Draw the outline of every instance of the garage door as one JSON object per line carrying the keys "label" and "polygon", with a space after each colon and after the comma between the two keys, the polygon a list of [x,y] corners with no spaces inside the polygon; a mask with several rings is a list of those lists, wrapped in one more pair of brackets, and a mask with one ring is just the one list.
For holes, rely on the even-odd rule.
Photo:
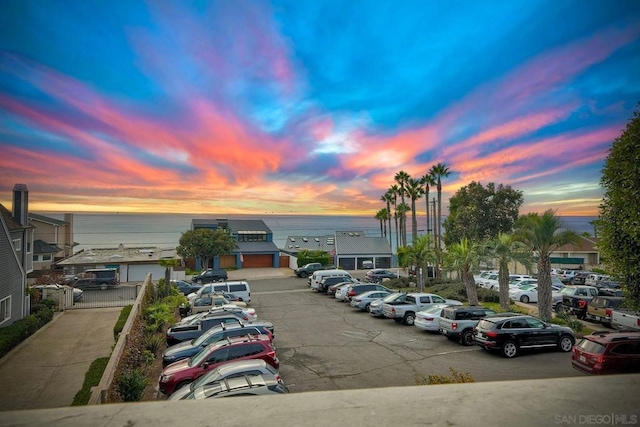
{"label": "garage door", "polygon": [[257,254],[253,255],[243,255],[244,260],[242,266],[244,268],[269,268],[273,266],[273,254]]}
{"label": "garage door", "polygon": [[[165,272],[165,268],[157,264],[129,264],[128,269],[126,281],[131,282],[140,282],[144,280],[149,271],[152,275],[152,280],[156,281],[164,277]],[[121,277],[121,282],[124,279]]]}

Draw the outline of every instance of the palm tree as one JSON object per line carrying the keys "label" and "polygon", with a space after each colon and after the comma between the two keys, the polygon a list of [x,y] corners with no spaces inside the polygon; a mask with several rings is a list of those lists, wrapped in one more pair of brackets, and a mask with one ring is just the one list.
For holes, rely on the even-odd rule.
{"label": "palm tree", "polygon": [[[400,203],[396,208],[398,215],[398,217],[403,218],[405,218],[405,222],[406,222],[406,218],[407,212],[411,211],[411,207],[406,203]],[[404,243],[401,242],[402,246],[406,246],[406,235],[405,235],[404,242]],[[404,233],[401,232],[401,234],[404,234]],[[402,236],[401,239],[402,241]]]}
{"label": "palm tree", "polygon": [[435,254],[432,247],[431,240],[431,236],[427,235],[422,235],[412,241],[412,245],[404,248],[403,255],[401,258],[399,253],[400,266],[406,268],[414,265],[423,271],[423,274],[418,276],[418,287],[420,291],[424,291],[424,278],[428,273],[428,264],[435,262]]}
{"label": "palm tree", "polygon": [[473,275],[473,271],[476,270],[480,262],[482,254],[481,243],[470,241],[464,237],[460,242],[447,247],[445,262],[446,267],[451,271],[458,271],[460,274],[464,283],[468,299],[471,306],[479,305],[476,284]]}
{"label": "palm tree", "polygon": [[509,270],[508,266],[510,262],[516,261],[521,263],[529,269],[531,261],[531,254],[527,247],[521,242],[515,239],[514,234],[504,233],[500,232],[496,238],[489,242],[488,248],[491,256],[498,262],[499,268],[499,274],[498,278],[499,286],[499,299],[501,308],[508,310],[510,305],[509,294]]}
{"label": "palm tree", "polygon": [[169,259],[159,259],[159,265],[165,268],[164,286],[164,290],[165,296],[168,296],[170,288],[171,270],[172,268],[178,265],[178,260],[173,258]]}
{"label": "palm tree", "polygon": [[406,189],[407,194],[411,201],[412,223],[412,241],[415,241],[417,237],[417,228],[416,205],[416,200],[420,198],[424,193],[422,185],[422,181],[418,179],[409,178]]}
{"label": "palm tree", "polygon": [[[430,223],[429,195],[430,187],[436,185],[436,182],[433,176],[429,173],[428,173],[421,177],[422,184],[424,185],[425,202],[426,212],[426,231],[427,233],[434,228]],[[435,223],[435,217],[434,220]]]}
{"label": "palm tree", "polygon": [[396,248],[400,247],[399,243],[398,214],[398,208],[397,197],[400,193],[400,189],[399,186],[394,184],[390,187],[388,191],[392,195],[394,208],[394,214],[393,214],[395,222],[396,238]]}
{"label": "palm tree", "polygon": [[390,206],[391,202],[393,202],[393,196],[391,192],[387,191],[381,198],[382,201],[386,203],[387,216],[388,226],[388,233],[389,243],[392,247],[391,218],[392,218]]}
{"label": "palm tree", "polygon": [[386,209],[384,208],[380,210],[375,214],[375,218],[380,221],[380,227],[381,237],[384,237],[386,229],[387,228],[383,228],[383,223],[384,225],[387,218],[386,217]]}
{"label": "palm tree", "polygon": [[[394,177],[394,179],[397,183],[399,187],[399,194],[401,197],[401,202],[404,206],[405,202],[405,199],[407,183],[410,178],[409,174],[404,171],[399,171]],[[406,236],[406,215],[401,215],[400,219],[400,223],[401,241],[403,246],[406,246],[407,241]]]}
{"label": "palm tree", "polygon": [[436,182],[437,190],[437,203],[438,207],[437,230],[437,239],[436,244],[439,250],[441,250],[441,239],[440,235],[441,231],[442,216],[441,211],[442,189],[442,184],[441,182],[442,178],[450,176],[450,172],[449,167],[442,163],[439,163],[433,166],[432,166],[429,172],[433,177]]}
{"label": "palm tree", "polygon": [[547,322],[551,319],[551,308],[552,298],[550,257],[551,253],[561,246],[567,244],[578,244],[581,238],[575,231],[565,229],[560,218],[556,216],[554,210],[549,209],[541,215],[533,213],[520,217],[516,222],[516,238],[527,246],[538,258],[537,264],[538,284],[538,304],[540,317]]}

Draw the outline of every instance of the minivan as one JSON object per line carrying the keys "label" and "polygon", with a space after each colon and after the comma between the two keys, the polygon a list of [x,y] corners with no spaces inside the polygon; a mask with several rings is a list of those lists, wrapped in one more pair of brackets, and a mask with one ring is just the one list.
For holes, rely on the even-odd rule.
{"label": "minivan", "polygon": [[337,269],[331,270],[322,270],[314,272],[310,279],[310,285],[312,289],[317,290],[319,289],[319,285],[323,278],[330,277],[338,276],[342,276],[352,278],[351,274],[345,270]]}
{"label": "minivan", "polygon": [[245,281],[230,281],[228,282],[218,282],[204,285],[201,289],[194,293],[189,294],[187,297],[191,304],[196,299],[210,293],[221,293],[219,292],[231,293],[239,297],[242,302],[250,302],[250,289],[249,284]]}

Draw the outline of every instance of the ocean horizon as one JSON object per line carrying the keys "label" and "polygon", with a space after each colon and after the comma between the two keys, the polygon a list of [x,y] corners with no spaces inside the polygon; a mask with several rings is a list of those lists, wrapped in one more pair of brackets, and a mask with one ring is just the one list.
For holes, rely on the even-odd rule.
{"label": "ocean horizon", "polygon": [[[314,215],[268,214],[257,215],[247,214],[178,214],[148,213],[84,213],[74,213],[73,220],[74,241],[78,244],[73,252],[78,252],[84,249],[116,247],[122,243],[125,247],[138,247],[149,246],[165,248],[173,248],[177,246],[181,234],[190,229],[192,219],[262,219],[273,233],[273,240],[278,248],[283,249],[288,236],[318,236],[331,235],[337,231],[359,231],[370,237],[380,237],[380,222],[372,216],[342,215]],[[593,235],[593,227],[590,223],[597,216],[561,216],[566,228],[572,229],[580,234],[587,232]],[[426,223],[424,216],[418,216],[418,233],[423,235]],[[64,212],[37,212],[53,218],[63,219]],[[393,246],[395,251],[395,233],[392,232]],[[409,223],[408,236],[411,239],[411,227]]]}

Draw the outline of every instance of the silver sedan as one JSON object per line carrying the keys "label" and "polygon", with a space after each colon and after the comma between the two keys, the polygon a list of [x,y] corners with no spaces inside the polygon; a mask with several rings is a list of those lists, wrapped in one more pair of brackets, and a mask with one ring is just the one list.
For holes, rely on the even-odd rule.
{"label": "silver sedan", "polygon": [[390,292],[384,291],[375,290],[373,291],[368,291],[361,294],[353,297],[350,302],[350,305],[355,308],[358,308],[363,311],[369,311],[370,304],[374,301],[381,300],[390,294]]}

